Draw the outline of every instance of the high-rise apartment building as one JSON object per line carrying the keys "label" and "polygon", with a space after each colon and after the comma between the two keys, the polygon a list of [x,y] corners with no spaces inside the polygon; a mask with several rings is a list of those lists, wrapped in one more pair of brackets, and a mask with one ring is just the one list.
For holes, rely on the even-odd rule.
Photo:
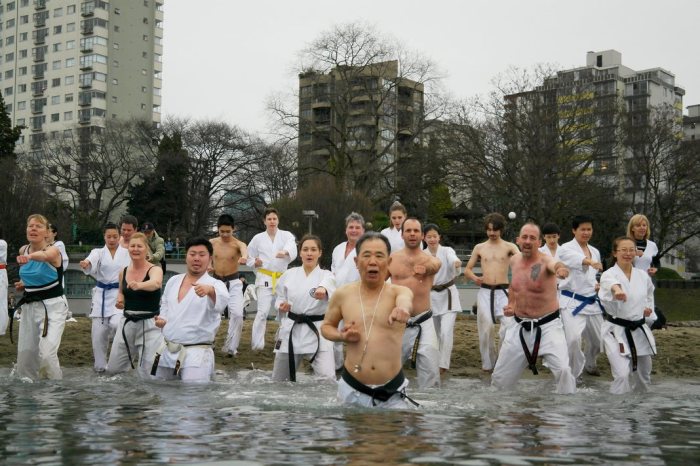
{"label": "high-rise apartment building", "polygon": [[163,0],[87,0],[0,0],[0,88],[13,124],[25,126],[20,143],[23,151],[29,154],[41,150],[43,140],[70,132],[88,135],[104,126],[109,119],[139,118],[156,123],[160,121]]}

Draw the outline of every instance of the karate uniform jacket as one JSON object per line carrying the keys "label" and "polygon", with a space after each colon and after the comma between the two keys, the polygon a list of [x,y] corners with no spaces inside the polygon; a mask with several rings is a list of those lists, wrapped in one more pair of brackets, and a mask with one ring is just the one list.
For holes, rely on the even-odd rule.
{"label": "karate uniform jacket", "polygon": [[[576,240],[572,240],[561,245],[558,250],[559,260],[566,265],[570,272],[568,277],[562,280],[559,284],[559,290],[568,290],[578,295],[589,297],[596,295],[596,278],[597,270],[590,266],[583,266],[582,263],[586,256],[583,250]],[[579,314],[588,315],[601,314],[601,308],[596,304],[592,304],[584,307]],[[591,260],[595,262],[601,262],[601,257],[599,251],[589,243],[588,247],[591,254]],[[562,303],[567,302],[573,298],[562,295],[560,298]]]}
{"label": "karate uniform jacket", "polygon": [[[247,265],[251,267],[255,267],[255,259],[260,258],[263,262],[260,268],[273,272],[285,272],[288,266],[297,256],[297,247],[294,235],[290,232],[278,229],[273,242],[267,232],[264,231],[255,235],[248,245],[248,256]],[[265,274],[256,269],[256,277],[255,286],[261,286],[272,287],[273,280],[271,276]],[[275,257],[277,253],[282,250],[288,251],[289,255],[282,258]]]}
{"label": "karate uniform jacket", "polygon": [[[82,272],[87,275],[90,275],[96,280],[105,284],[119,283],[119,275],[122,270],[130,264],[130,259],[128,250],[118,245],[113,258],[106,245],[101,248],[96,248],[92,250],[86,259],[90,262],[90,267]],[[123,314],[122,310],[115,307],[116,300],[118,295],[118,288],[112,289],[106,289],[96,286],[92,292],[92,299],[90,317],[102,317],[102,303],[104,298],[104,317],[106,318],[116,314]]]}
{"label": "karate uniform jacket", "polygon": [[355,261],[356,253],[356,248],[353,248],[346,258],[345,253],[347,242],[343,242],[334,248],[332,255],[332,261],[331,270],[335,278],[335,285],[338,287],[355,281],[359,281],[360,277]]}
{"label": "karate uniform jacket", "polygon": [[[431,291],[431,304],[434,315],[441,315],[447,312],[461,312],[461,304],[459,298],[459,294],[456,286],[454,284],[447,289],[439,292],[435,291]],[[439,259],[442,265],[434,277],[433,285],[442,285],[452,280],[456,277],[457,273],[454,263],[459,260],[453,248],[439,245],[435,257]],[[448,294],[451,294],[451,307],[448,308],[449,301]],[[430,254],[429,250],[426,248],[425,253]]]}
{"label": "karate uniform jacket", "polygon": [[404,242],[402,238],[402,232],[393,228],[386,228],[381,231],[382,235],[386,236],[389,240],[391,247],[391,251],[392,253],[405,247]]}

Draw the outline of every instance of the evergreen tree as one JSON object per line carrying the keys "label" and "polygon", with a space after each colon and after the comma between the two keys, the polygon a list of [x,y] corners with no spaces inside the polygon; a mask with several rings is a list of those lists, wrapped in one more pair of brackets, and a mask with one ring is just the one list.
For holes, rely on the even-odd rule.
{"label": "evergreen tree", "polygon": [[5,103],[2,95],[0,92],[0,158],[15,157],[14,151],[16,142],[19,140],[23,127],[19,126],[12,127],[12,124],[8,113],[6,110]]}

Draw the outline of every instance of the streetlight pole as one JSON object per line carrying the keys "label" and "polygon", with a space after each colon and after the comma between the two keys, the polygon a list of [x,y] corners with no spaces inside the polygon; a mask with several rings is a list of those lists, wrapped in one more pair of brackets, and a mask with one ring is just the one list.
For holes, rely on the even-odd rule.
{"label": "streetlight pole", "polygon": [[308,219],[309,224],[308,229],[308,233],[312,235],[312,230],[313,220],[314,218],[318,219],[318,214],[313,210],[302,210],[302,215]]}

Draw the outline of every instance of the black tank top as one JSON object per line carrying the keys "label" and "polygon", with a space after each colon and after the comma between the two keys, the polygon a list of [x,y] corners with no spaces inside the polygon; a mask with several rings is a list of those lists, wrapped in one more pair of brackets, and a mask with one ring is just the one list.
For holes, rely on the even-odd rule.
{"label": "black tank top", "polygon": [[[132,311],[144,311],[151,312],[155,315],[159,314],[161,291],[160,289],[151,291],[141,290],[133,290],[128,288],[126,280],[127,268],[126,266],[123,271],[122,286],[122,290],[124,297],[124,309]],[[152,267],[148,269],[148,270],[142,282],[150,280],[149,273]]]}

